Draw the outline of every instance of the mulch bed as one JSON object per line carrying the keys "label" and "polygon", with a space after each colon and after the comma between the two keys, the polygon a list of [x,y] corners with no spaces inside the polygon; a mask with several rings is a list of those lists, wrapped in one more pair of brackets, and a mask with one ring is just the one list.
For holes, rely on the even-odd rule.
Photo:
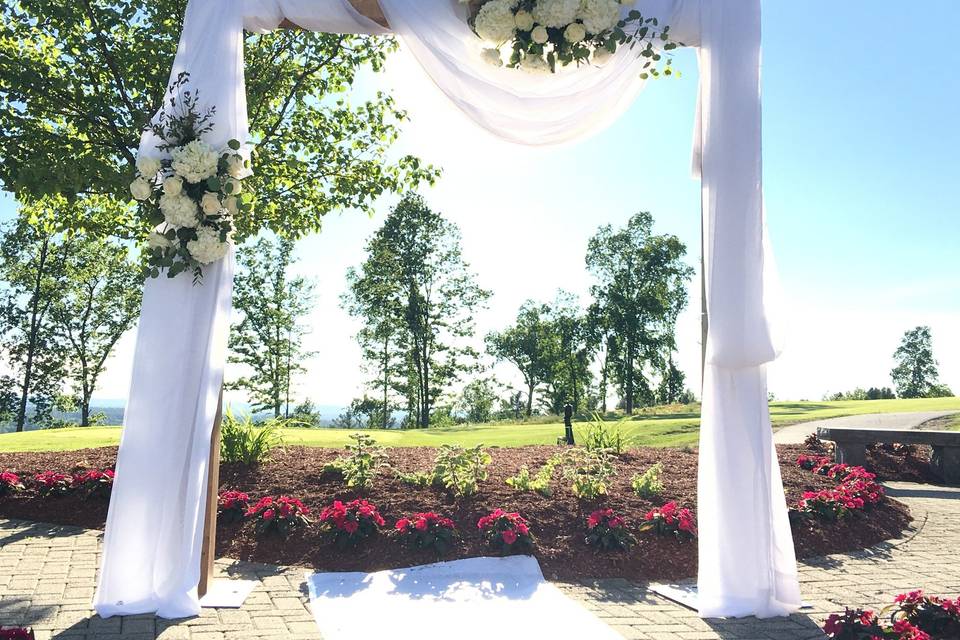
{"label": "mulch bed", "polygon": [[[492,448],[493,463],[489,466],[490,477],[475,497],[454,499],[441,489],[411,487],[396,480],[390,473],[382,473],[374,487],[366,492],[347,490],[340,479],[322,473],[321,467],[342,452],[328,449],[290,447],[275,453],[271,462],[252,468],[228,464],[221,465],[221,488],[247,491],[253,500],[266,495],[287,495],[301,498],[315,515],[332,500],[366,497],[376,504],[390,529],[397,518],[414,512],[432,510],[452,518],[463,535],[456,549],[442,560],[492,554],[475,533],[477,519],[497,507],[518,511],[530,520],[537,543],[534,551],[547,578],[618,577],[652,580],[668,580],[696,576],[697,544],[651,534],[638,535],[639,544],[627,553],[597,553],[583,542],[585,518],[598,506],[610,506],[636,524],[650,508],[674,499],[681,506],[696,507],[697,453],[674,449],[636,449],[619,457],[617,474],[605,499],[593,502],[579,502],[559,476],[554,481],[552,498],[515,490],[503,482],[526,464],[533,472],[558,449],[547,445],[512,448]],[[283,539],[276,537],[256,538],[250,522],[219,526],[217,555],[258,562],[303,565],[326,571],[368,571],[421,564],[441,559],[435,555],[406,548],[392,533],[375,537],[366,546],[344,552],[330,546],[315,522]],[[799,558],[860,549],[900,535],[911,519],[907,507],[890,499],[867,512],[856,513],[834,524],[800,519],[794,523],[794,537]],[[0,498],[0,516],[102,529],[106,516],[106,500],[83,500],[78,496],[42,499],[32,491]],[[36,471],[113,467],[116,447],[63,452],[0,454],[0,470],[12,470],[28,481]],[[778,447],[787,500],[793,504],[804,491],[836,486],[832,480],[798,468],[794,463],[803,446]],[[663,500],[654,503],[636,496],[630,488],[630,476],[662,461]],[[430,469],[436,449],[422,447],[388,449],[391,464],[404,472]]]}

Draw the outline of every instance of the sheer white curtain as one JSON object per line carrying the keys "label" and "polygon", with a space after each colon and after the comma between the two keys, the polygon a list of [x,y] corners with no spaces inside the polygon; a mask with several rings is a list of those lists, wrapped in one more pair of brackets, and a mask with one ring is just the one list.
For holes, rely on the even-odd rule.
{"label": "sheer white curtain", "polygon": [[[710,319],[701,434],[699,491],[701,615],[782,615],[796,610],[800,603],[792,539],[770,430],[764,364],[775,358],[771,259],[765,238],[761,184],[759,63],[760,59],[760,0],[637,0],[637,9],[670,25],[673,38],[699,49],[701,78],[694,166],[702,180],[707,274],[707,305]],[[494,135],[520,144],[553,144],[579,138],[600,129],[622,113],[643,86],[636,52],[621,50],[604,65],[541,76],[490,66],[481,59],[481,46],[463,20],[463,7],[455,0],[379,0],[389,23],[429,76],[457,107]],[[201,514],[198,518],[212,412],[189,423],[164,421],[163,447],[180,461],[179,440],[192,441],[191,460],[180,467],[180,485],[155,484],[157,492],[182,492],[158,526],[155,516],[139,525],[122,525],[147,493],[123,485],[146,486],[158,477],[136,479],[122,471],[156,452],[143,450],[132,434],[159,429],[161,420],[143,413],[128,418],[107,534],[97,607],[102,614],[157,610],[162,616],[195,614]],[[217,106],[217,137],[243,139],[248,128],[243,94],[242,25],[251,31],[269,31],[286,19],[308,30],[354,33],[383,33],[387,30],[357,13],[346,0],[190,0],[174,72],[190,70],[192,88],[200,90],[202,100]],[[219,361],[188,358],[179,364],[185,378],[176,395],[149,386],[137,367],[130,400],[163,413],[166,407],[195,403],[198,386],[205,406],[222,377],[222,351],[213,350]],[[186,336],[148,318],[146,304],[138,342],[137,366]],[[174,296],[223,300],[195,322],[221,326],[229,312],[229,279],[211,279],[201,289],[181,288]],[[137,554],[151,557],[132,571],[116,566]],[[146,137],[141,152],[149,152],[153,143]],[[173,537],[179,545],[158,544]]]}

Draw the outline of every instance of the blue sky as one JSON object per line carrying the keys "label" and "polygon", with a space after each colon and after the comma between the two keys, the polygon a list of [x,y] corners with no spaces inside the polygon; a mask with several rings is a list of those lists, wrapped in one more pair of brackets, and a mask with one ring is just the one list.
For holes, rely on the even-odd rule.
{"label": "blue sky", "polygon": [[[772,241],[791,310],[790,339],[783,357],[770,368],[770,387],[778,397],[819,399],[823,392],[889,383],[892,353],[903,331],[919,324],[931,324],[943,380],[960,390],[960,257],[960,211],[955,192],[960,172],[960,129],[955,122],[960,96],[960,55],[954,43],[960,5],[947,0],[925,1],[921,12],[890,1],[804,2],[769,0],[764,3],[764,161],[766,200]],[[699,247],[699,184],[688,175],[697,75],[694,53],[683,50],[675,60],[684,77],[650,82],[630,111],[612,127],[580,144],[545,150],[517,147],[496,141],[460,116],[402,55],[390,63],[386,73],[364,78],[359,96],[377,88],[391,88],[413,117],[396,152],[413,153],[444,168],[444,177],[423,195],[464,230],[464,252],[483,285],[496,291],[488,309],[476,316],[480,333],[505,325],[526,298],[550,300],[559,286],[585,297],[589,284],[582,263],[587,240],[600,224],[621,223],[636,210],[651,210],[660,232],[676,234],[688,244],[690,264],[696,265]],[[392,199],[386,198],[374,220],[352,212],[329,215],[323,233],[302,241],[300,271],[317,279],[318,298],[307,346],[319,352],[297,394],[321,403],[340,404],[361,393],[360,354],[350,338],[358,326],[337,307],[346,267],[362,260],[363,243],[381,221]],[[679,320],[680,362],[694,388],[699,377],[697,280],[691,287],[691,306]],[[132,339],[124,339],[97,395],[114,399],[125,394]],[[507,366],[494,369],[506,383],[516,378]]]}

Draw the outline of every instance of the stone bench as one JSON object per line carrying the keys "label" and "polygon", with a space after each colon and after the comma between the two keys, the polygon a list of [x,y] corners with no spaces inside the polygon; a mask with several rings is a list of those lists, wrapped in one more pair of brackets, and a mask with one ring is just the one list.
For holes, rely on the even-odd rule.
{"label": "stone bench", "polygon": [[833,441],[836,445],[836,462],[863,466],[866,462],[866,447],[871,444],[880,443],[918,444],[931,446],[934,452],[930,462],[934,472],[948,484],[960,486],[960,431],[932,430],[898,430],[822,427],[817,429],[817,434],[821,439]]}

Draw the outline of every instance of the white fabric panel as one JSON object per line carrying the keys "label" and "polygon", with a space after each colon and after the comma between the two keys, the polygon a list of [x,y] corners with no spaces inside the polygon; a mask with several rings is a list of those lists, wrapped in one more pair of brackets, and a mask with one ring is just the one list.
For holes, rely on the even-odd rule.
{"label": "white fabric panel", "polygon": [[136,344],[131,386],[105,532],[101,568],[94,605],[101,617],[156,612],[160,617],[175,618],[199,614],[197,593],[211,431],[217,409],[229,331],[233,269],[232,255],[205,268],[203,286],[194,286],[190,273],[170,279],[163,276],[146,282]]}
{"label": "white fabric panel", "polygon": [[361,14],[346,0],[243,0],[244,28],[252,32],[264,33],[277,28],[284,18],[306,30],[339,33],[364,34],[386,34],[390,31]]}
{"label": "white fabric panel", "polygon": [[800,594],[792,536],[771,431],[764,364],[777,356],[771,327],[775,304],[770,293],[774,276],[766,241],[762,195],[760,80],[760,0],[742,0],[734,3],[708,2],[701,3],[702,37],[699,55],[701,79],[696,139],[702,144],[695,155],[702,181],[708,319],[707,360],[702,398],[698,491],[700,613],[703,617],[756,615],[762,617],[788,614],[800,608]]}

